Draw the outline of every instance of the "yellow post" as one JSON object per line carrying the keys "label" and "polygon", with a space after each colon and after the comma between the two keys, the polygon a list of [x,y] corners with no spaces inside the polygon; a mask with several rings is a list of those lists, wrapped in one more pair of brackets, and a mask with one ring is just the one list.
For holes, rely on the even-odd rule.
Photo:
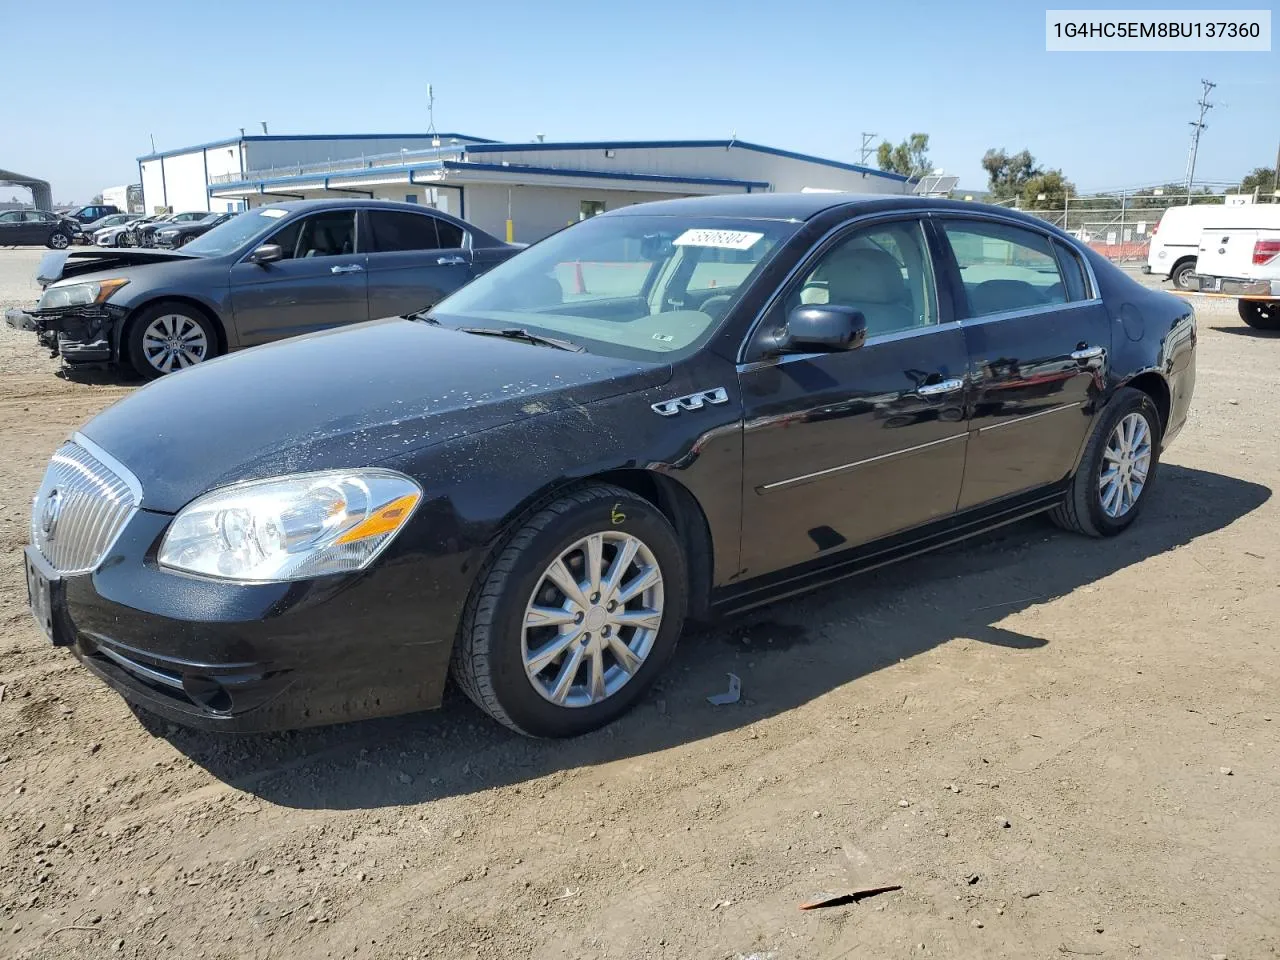
{"label": "yellow post", "polygon": [[506,219],[506,242],[511,243],[514,239],[514,225],[512,219]]}

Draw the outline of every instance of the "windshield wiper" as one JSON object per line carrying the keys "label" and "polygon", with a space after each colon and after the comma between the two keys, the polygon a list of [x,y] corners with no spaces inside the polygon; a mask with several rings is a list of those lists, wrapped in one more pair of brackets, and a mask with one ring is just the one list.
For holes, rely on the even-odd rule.
{"label": "windshield wiper", "polygon": [[401,319],[415,320],[439,326],[440,322],[431,314],[429,310],[423,310],[402,315]]}
{"label": "windshield wiper", "polygon": [[477,335],[501,337],[578,353],[585,352],[585,348],[580,345],[567,340],[546,337],[521,328],[458,327],[457,331]]}

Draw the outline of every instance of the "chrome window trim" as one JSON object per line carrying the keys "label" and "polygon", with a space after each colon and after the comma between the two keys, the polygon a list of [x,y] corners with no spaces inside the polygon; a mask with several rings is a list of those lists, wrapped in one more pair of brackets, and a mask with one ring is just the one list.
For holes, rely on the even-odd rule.
{"label": "chrome window trim", "polygon": [[980,434],[1018,424],[1051,414],[1078,408],[1083,406],[1083,401],[1077,401],[1009,420],[981,427],[975,432]]}
{"label": "chrome window trim", "polygon": [[1025,308],[966,318],[957,322],[964,328],[987,323],[1035,316],[1100,305],[1103,301],[1099,300],[1071,301],[1064,303]]}
{"label": "chrome window trim", "polygon": [[809,473],[761,485],[755,489],[757,493],[761,494],[789,486],[806,482],[887,459],[911,453],[967,437],[970,433],[967,431],[913,446]]}
{"label": "chrome window trim", "polygon": [[[909,208],[851,217],[831,227],[806,250],[776,287],[756,314],[738,347],[735,360],[740,370],[745,366],[752,369],[775,358],[766,358],[748,363],[745,359],[748,348],[753,341],[765,317],[804,267],[812,261],[818,251],[836,234],[881,222],[914,218],[919,219],[931,215],[928,207],[913,207]],[[931,261],[930,268],[934,283],[933,299],[936,306],[938,301],[936,267]],[[944,325],[935,324],[917,329],[932,330]],[[925,254],[931,258],[926,239]],[[809,356],[803,354],[793,356]]]}
{"label": "chrome window trim", "polygon": [[[895,342],[945,331],[960,331],[963,325],[958,320],[949,322],[909,328],[877,335],[866,340],[862,347],[858,348],[859,352],[884,343]],[[738,373],[747,373],[773,366],[804,360],[811,360],[821,357],[834,355],[830,352],[807,352],[799,353],[776,354],[754,361],[737,363]]]}

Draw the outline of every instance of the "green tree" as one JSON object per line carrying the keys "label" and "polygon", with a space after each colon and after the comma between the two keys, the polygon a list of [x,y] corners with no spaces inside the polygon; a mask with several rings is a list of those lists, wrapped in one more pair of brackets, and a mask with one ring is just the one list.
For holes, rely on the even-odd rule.
{"label": "green tree", "polygon": [[1270,195],[1276,188],[1276,168],[1257,167],[1242,179],[1239,193],[1252,193],[1256,188],[1259,196]]}
{"label": "green tree", "polygon": [[932,170],[928,155],[929,135],[924,133],[912,133],[909,138],[895,146],[886,140],[881,142],[877,151],[877,158],[880,169],[908,176],[918,177]]}
{"label": "green tree", "polygon": [[1021,209],[1062,210],[1066,204],[1066,196],[1075,196],[1076,190],[1074,184],[1063,176],[1061,170],[1048,170],[1030,177],[1025,181],[1019,194]]}
{"label": "green tree", "polygon": [[997,149],[993,148],[986,151],[981,162],[989,177],[988,186],[993,200],[1006,200],[1021,195],[1029,182],[1034,178],[1043,176],[1045,172],[1036,162],[1034,157],[1025,149],[1013,155],[1008,154],[1003,148]]}

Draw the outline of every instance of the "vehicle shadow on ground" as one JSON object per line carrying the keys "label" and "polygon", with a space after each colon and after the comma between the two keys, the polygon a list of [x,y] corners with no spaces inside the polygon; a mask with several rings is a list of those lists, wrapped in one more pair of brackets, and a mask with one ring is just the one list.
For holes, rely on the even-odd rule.
{"label": "vehicle shadow on ground", "polygon": [[65,363],[54,373],[57,377],[71,383],[95,386],[135,386],[140,385],[145,381],[132,370],[122,366],[105,364],[70,365]]}
{"label": "vehicle shadow on ground", "polygon": [[1280,330],[1264,330],[1246,326],[1210,326],[1209,329],[1219,332],[1253,338],[1272,339],[1280,337]]}
{"label": "vehicle shadow on ground", "polygon": [[[1050,600],[1225,527],[1262,505],[1272,495],[1268,487],[1215,473],[1165,464],[1142,517],[1123,537],[1091,541],[1058,531],[1042,518],[1034,518],[933,554],[906,561],[685,637],[658,685],[629,715],[605,730],[571,741],[537,741],[523,738],[492,722],[459,694],[448,696],[441,711],[270,736],[229,736],[168,727],[164,734],[174,746],[224,782],[274,803],[296,808],[353,809],[410,804],[522,783],[560,771],[651,753],[717,735],[781,713],[878,670],[962,636],[1001,647],[1009,657],[1034,656],[1048,641],[997,626],[1009,615]],[[729,671],[743,678],[743,700],[731,706],[711,706],[705,697],[725,690]]]}

